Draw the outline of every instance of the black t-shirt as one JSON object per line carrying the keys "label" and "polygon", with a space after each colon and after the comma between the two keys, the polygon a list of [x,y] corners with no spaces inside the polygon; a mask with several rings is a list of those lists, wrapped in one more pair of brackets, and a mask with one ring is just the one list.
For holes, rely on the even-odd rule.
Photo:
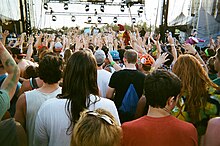
{"label": "black t-shirt", "polygon": [[109,84],[109,87],[114,88],[115,88],[115,91],[114,102],[118,110],[121,105],[123,99],[130,84],[132,83],[134,86],[139,98],[142,96],[143,92],[143,88],[145,76],[142,72],[135,70],[124,69],[117,72],[114,72],[111,77]]}

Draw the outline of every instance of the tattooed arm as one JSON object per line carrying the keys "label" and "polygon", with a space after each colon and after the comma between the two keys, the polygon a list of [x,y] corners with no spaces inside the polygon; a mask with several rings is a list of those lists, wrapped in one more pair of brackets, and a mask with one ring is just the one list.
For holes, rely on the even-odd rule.
{"label": "tattooed arm", "polygon": [[1,86],[1,89],[6,90],[8,93],[10,97],[10,99],[12,98],[15,92],[18,81],[20,74],[19,68],[18,67],[11,55],[9,53],[4,46],[0,40],[0,59],[2,63],[4,68],[8,74],[8,75]]}

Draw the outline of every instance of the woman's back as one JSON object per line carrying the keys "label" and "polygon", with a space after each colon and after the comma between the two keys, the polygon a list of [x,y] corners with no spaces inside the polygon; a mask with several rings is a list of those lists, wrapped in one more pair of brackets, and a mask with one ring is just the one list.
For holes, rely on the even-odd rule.
{"label": "woman's back", "polygon": [[[68,146],[70,145],[71,137],[71,131],[67,131],[70,124],[70,119],[69,121],[68,113],[65,107],[67,100],[68,99],[63,99],[53,98],[55,99],[50,99],[45,102],[41,107],[39,111],[36,119],[35,130],[35,135],[34,142],[36,146],[44,145],[53,146]],[[88,110],[94,110],[100,108],[104,109],[110,112],[114,117],[119,124],[120,124],[119,116],[118,115],[117,110],[114,103],[110,100],[105,98],[101,98],[93,95],[90,95],[90,103],[92,104],[89,104]]]}

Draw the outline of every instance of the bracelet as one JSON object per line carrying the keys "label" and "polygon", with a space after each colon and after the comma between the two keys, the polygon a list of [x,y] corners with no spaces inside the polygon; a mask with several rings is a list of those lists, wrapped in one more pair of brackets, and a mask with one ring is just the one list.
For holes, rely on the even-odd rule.
{"label": "bracelet", "polygon": [[115,64],[115,62],[113,61],[110,63],[113,67]]}

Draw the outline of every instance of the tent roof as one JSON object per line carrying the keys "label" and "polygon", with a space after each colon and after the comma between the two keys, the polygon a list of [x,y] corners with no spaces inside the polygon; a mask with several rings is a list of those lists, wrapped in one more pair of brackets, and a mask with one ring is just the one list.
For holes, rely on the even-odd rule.
{"label": "tent roof", "polygon": [[217,22],[214,17],[207,13],[203,7],[202,6],[199,12],[198,28],[197,30],[198,34],[198,38],[200,38],[206,40],[206,42],[204,43],[199,43],[198,46],[200,47],[204,47],[209,43],[209,39],[210,35],[214,38],[216,38],[218,34],[219,36],[220,34],[220,23]]}
{"label": "tent roof", "polygon": [[174,20],[169,23],[170,26],[181,25],[191,24],[192,20],[192,17],[191,16],[187,16],[187,18],[183,13],[182,11],[180,14],[180,15],[177,16]]}
{"label": "tent roof", "polygon": [[12,19],[1,14],[0,15],[0,20],[4,22],[6,20],[12,20]]}

